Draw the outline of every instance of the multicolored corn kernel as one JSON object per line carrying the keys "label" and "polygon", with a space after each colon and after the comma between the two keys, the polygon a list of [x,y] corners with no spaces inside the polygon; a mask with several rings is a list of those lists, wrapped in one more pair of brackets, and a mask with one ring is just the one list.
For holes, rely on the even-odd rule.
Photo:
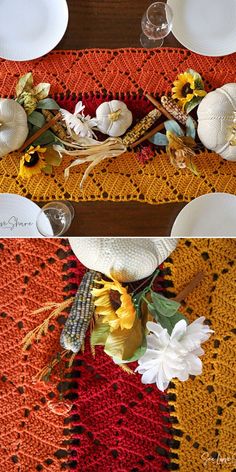
{"label": "multicolored corn kernel", "polygon": [[123,143],[126,147],[130,145],[136,141],[142,136],[146,133],[146,132],[158,119],[161,115],[160,111],[159,110],[155,108],[150,112],[142,119],[128,132],[126,134],[123,139]]}
{"label": "multicolored corn kernel", "polygon": [[96,281],[101,279],[101,274],[98,272],[89,270],[85,273],[77,292],[71,310],[61,334],[60,343],[63,348],[76,353],[80,350],[84,342],[87,330],[94,313],[94,305],[91,292],[92,288],[100,288]]}

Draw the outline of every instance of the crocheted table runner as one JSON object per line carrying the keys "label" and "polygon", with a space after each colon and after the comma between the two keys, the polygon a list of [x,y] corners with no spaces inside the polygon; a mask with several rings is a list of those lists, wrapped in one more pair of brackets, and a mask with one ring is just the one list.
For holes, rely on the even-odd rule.
{"label": "crocheted table runner", "polygon": [[172,410],[171,414],[176,431],[174,445],[172,452],[176,454],[173,463],[179,465],[181,472],[201,472],[205,470],[212,472],[219,470],[226,472],[235,470],[235,429],[236,413],[234,404],[236,379],[235,356],[235,309],[236,303],[235,288],[236,272],[235,268],[236,254],[236,241],[232,239],[208,239],[196,240],[180,241],[170,260],[164,264],[171,274],[167,277],[173,284],[172,292],[178,292],[197,271],[204,271],[205,277],[200,286],[191,293],[186,300],[185,312],[187,317],[192,321],[198,317],[203,315],[215,333],[203,347],[205,351],[203,358],[203,374],[186,382],[175,381],[172,388],[168,391],[172,398],[171,404]]}
{"label": "crocheted table runner", "polygon": [[[197,70],[203,77],[207,92],[226,83],[235,81],[236,54],[219,58],[204,57],[182,49],[161,48],[160,50],[129,49],[111,50],[55,51],[36,61],[16,63],[0,59],[0,96],[14,96],[17,79],[28,71],[32,70],[36,82],[49,81],[52,85],[51,93],[56,94],[59,102],[66,96],[68,108],[73,109],[77,97],[86,100],[87,109],[93,115],[98,101],[119,98],[127,102],[136,116],[135,110],[141,110],[142,116],[149,105],[142,97],[144,91],[160,96],[169,91],[177,74],[191,68]],[[72,169],[68,181],[64,181],[63,170],[71,162],[71,158],[65,157],[61,166],[50,176],[36,176],[27,181],[23,181],[17,178],[19,163],[19,157],[16,152],[0,160],[0,191],[15,193],[31,198],[35,201],[57,199],[64,199],[77,201],[96,200],[127,201],[137,201],[155,204],[160,203],[188,201],[203,194],[213,192],[221,192],[236,193],[236,180],[235,163],[225,161],[216,154],[205,151],[197,155],[196,163],[200,176],[194,176],[187,170],[178,170],[170,164],[168,156],[163,152],[156,152],[155,157],[143,165],[137,158],[137,152],[132,151],[113,159],[106,159],[92,171],[81,192],[79,186],[86,164]]]}
{"label": "crocheted table runner", "polygon": [[[49,363],[51,358],[59,349],[59,336],[60,328],[57,321],[51,321],[47,335],[43,337],[39,344],[34,343],[28,351],[22,353],[22,340],[26,333],[33,329],[45,319],[45,312],[35,315],[30,313],[49,301],[62,302],[65,295],[69,293],[68,283],[70,279],[68,254],[69,246],[65,247],[62,240],[55,240],[6,239],[0,241],[0,402],[0,471],[21,472],[45,471],[58,472],[63,451],[66,455],[66,447],[65,425],[63,416],[59,416],[49,409],[48,402],[57,400],[58,392],[54,385],[40,383],[34,384],[32,380],[36,373]],[[78,273],[77,280],[82,276]]]}

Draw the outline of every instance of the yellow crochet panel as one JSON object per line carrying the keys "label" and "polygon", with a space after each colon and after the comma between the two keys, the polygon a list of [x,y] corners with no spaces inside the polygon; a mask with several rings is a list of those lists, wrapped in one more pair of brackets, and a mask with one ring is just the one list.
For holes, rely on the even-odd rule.
{"label": "yellow crochet panel", "polygon": [[19,154],[13,153],[0,160],[0,192],[14,193],[31,198],[35,201],[45,201],[55,199],[65,199],[73,201],[90,201],[94,200],[127,201],[131,200],[153,204],[173,202],[188,201],[201,195],[214,191],[219,192],[236,193],[236,179],[234,175],[235,163],[224,161],[217,154],[206,152],[199,154],[196,159],[196,164],[201,177],[195,176],[188,170],[178,170],[170,164],[168,156],[164,153],[156,153],[154,158],[144,165],[139,162],[134,151],[125,153],[118,157],[105,160],[94,169],[85,182],[81,192],[80,184],[86,165],[84,164],[71,169],[69,178],[65,182],[63,170],[72,162],[70,157],[64,156],[62,165],[54,170],[53,175],[47,176],[42,174],[34,176],[27,180],[23,180],[17,177],[19,169]]}
{"label": "yellow crochet panel", "polygon": [[185,382],[174,381],[168,391],[173,398],[171,402],[173,409],[171,415],[178,421],[172,425],[176,430],[180,430],[182,435],[176,434],[175,440],[180,442],[179,448],[171,450],[179,456],[172,461],[179,464],[181,472],[201,472],[205,470],[211,472],[223,471],[228,472],[235,470],[236,463],[235,448],[235,434],[236,412],[234,404],[236,393],[236,368],[235,363],[236,355],[235,330],[236,300],[235,290],[236,276],[236,239],[193,239],[180,241],[169,262],[165,262],[165,268],[169,268],[170,275],[166,277],[174,283],[171,291],[178,293],[198,271],[203,271],[205,275],[204,279],[198,287],[187,297],[183,312],[191,321],[200,316],[204,316],[215,332],[203,346],[206,354],[202,357],[203,365],[203,374]]}

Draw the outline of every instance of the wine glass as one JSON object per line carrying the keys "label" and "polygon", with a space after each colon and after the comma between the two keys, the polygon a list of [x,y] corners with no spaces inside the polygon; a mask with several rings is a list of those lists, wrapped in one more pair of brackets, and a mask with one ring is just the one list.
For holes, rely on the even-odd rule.
{"label": "wine glass", "polygon": [[173,17],[173,13],[171,8],[166,3],[162,2],[155,2],[148,7],[142,18],[141,24],[143,33],[141,34],[140,39],[141,45],[145,48],[151,48],[160,47],[163,45],[164,39],[170,32],[172,27]]}
{"label": "wine glass", "polygon": [[39,233],[45,237],[60,236],[64,234],[69,228],[74,217],[74,208],[70,202],[64,202],[54,201],[56,202],[51,202],[44,205],[39,213],[36,221],[36,225]]}

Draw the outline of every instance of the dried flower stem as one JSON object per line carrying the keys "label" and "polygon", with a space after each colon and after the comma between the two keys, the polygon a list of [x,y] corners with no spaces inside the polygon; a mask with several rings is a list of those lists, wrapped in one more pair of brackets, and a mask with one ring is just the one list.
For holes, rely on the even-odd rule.
{"label": "dried flower stem", "polygon": [[186,298],[199,284],[203,279],[204,277],[204,273],[202,272],[198,272],[189,283],[188,285],[184,287],[182,291],[175,297],[172,299],[178,302],[180,302]]}
{"label": "dried flower stem", "polygon": [[18,152],[22,152],[23,151],[31,144],[37,139],[46,131],[50,128],[60,119],[61,119],[61,113],[57,113],[57,115],[52,118],[52,119],[45,123],[45,125],[29,138],[28,138],[18,151]]}
{"label": "dried flower stem", "polygon": [[170,120],[173,120],[174,118],[157,100],[155,98],[148,94],[146,94],[146,97],[159,111]]}
{"label": "dried flower stem", "polygon": [[140,139],[129,145],[129,149],[132,149],[136,147],[144,141],[149,139],[150,138],[155,134],[160,131],[164,129],[164,123],[161,123],[150,131],[148,132],[140,138]]}
{"label": "dried flower stem", "polygon": [[42,370],[38,372],[33,379],[34,382],[40,381],[44,380],[45,377],[49,376],[52,370],[68,353],[68,351],[66,350],[62,350],[64,351],[60,352],[60,356],[58,356],[52,360],[52,361],[49,365],[45,366],[44,366]]}
{"label": "dried flower stem", "polygon": [[136,373],[126,365],[128,364],[119,364],[119,366],[122,370],[128,374],[133,375]]}
{"label": "dried flower stem", "polygon": [[70,306],[74,298],[70,298],[61,303],[50,303],[39,309],[33,312],[32,314],[37,314],[50,310],[54,308],[54,309],[50,315],[44,320],[42,324],[38,326],[33,330],[28,333],[27,334],[24,338],[22,342],[23,346],[23,350],[24,352],[36,337],[37,342],[38,341],[40,340],[43,334],[45,334],[46,335],[48,331],[49,321],[59,316],[60,313]]}
{"label": "dried flower stem", "polygon": [[68,367],[71,368],[73,364],[75,358],[77,354],[78,353],[72,353],[72,354],[69,361]]}

